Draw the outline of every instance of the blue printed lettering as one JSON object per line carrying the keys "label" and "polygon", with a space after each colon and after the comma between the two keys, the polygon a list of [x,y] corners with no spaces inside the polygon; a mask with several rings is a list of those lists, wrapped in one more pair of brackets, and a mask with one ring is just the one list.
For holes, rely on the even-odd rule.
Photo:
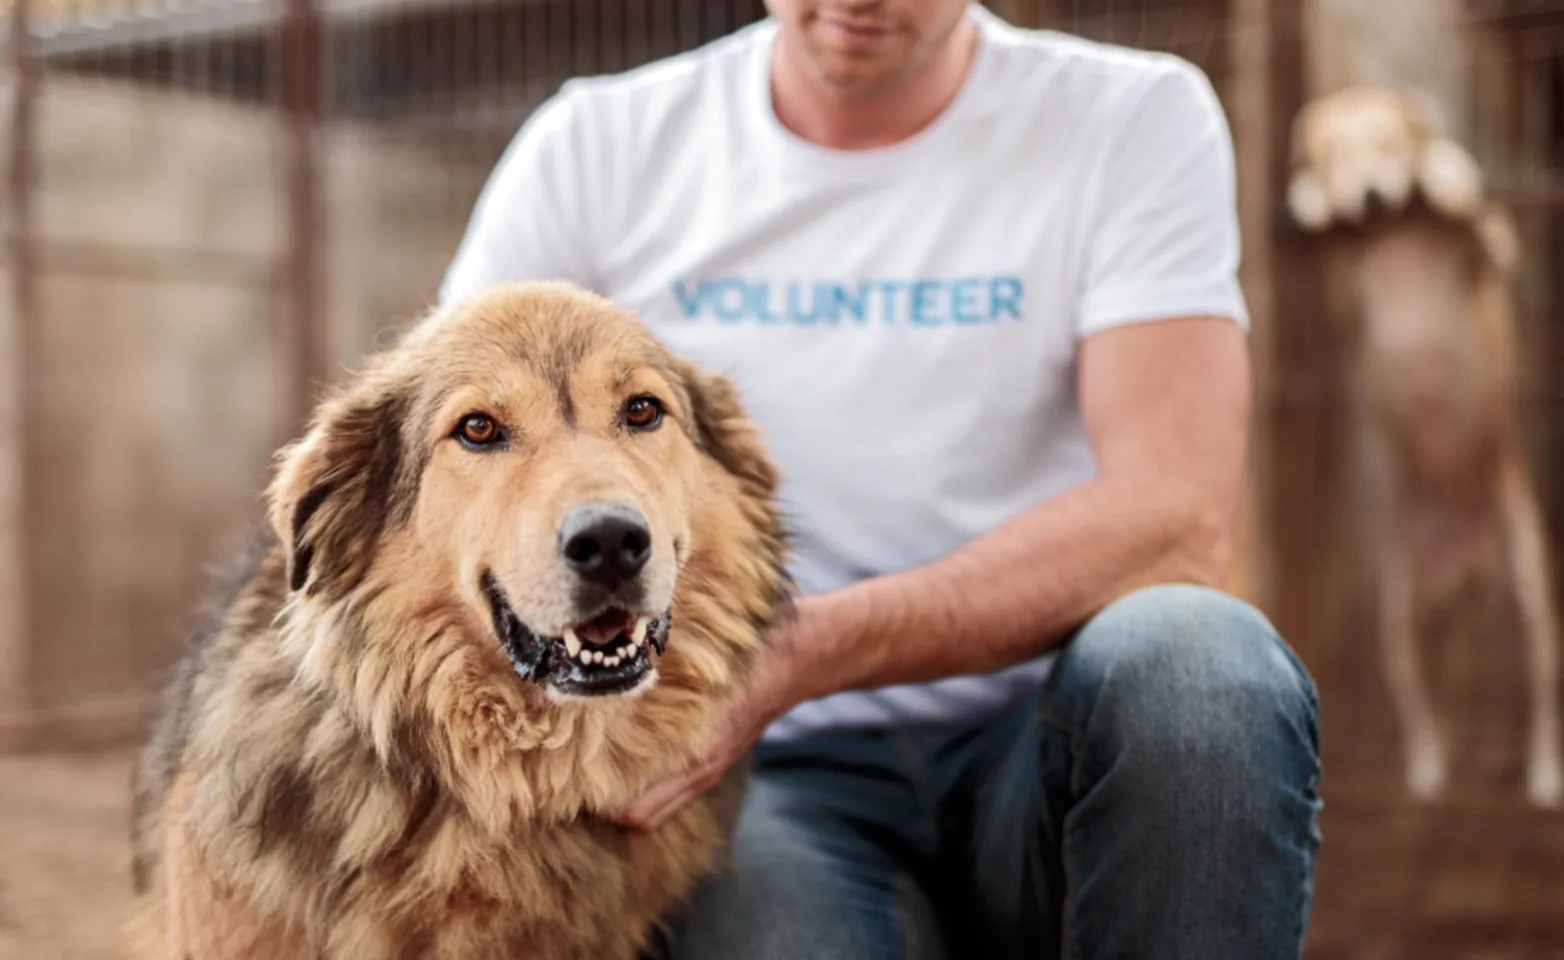
{"label": "blue printed lettering", "polygon": [[867,320],[867,303],[865,293],[866,284],[857,284],[851,292],[842,284],[831,284],[832,298],[831,316],[833,320],[844,313],[851,316],[857,323],[862,324]]}
{"label": "blue printed lettering", "polygon": [[943,285],[940,281],[920,280],[912,283],[911,308],[911,322],[920,325],[936,325],[941,322],[937,314],[937,298]]}
{"label": "blue printed lettering", "polygon": [[1018,278],[1011,276],[994,277],[990,283],[990,320],[997,320],[1002,313],[1007,313],[1014,319],[1021,319],[1019,303],[1022,293],[1022,284]]}
{"label": "blue printed lettering", "polygon": [[1024,283],[1019,277],[1007,274],[953,278],[877,279],[850,282],[766,279],[731,276],[693,282],[680,278],[670,284],[679,313],[689,321],[712,319],[725,324],[751,323],[772,326],[805,327],[850,322],[861,327],[872,320],[890,326],[936,327],[951,323],[962,326],[1024,319]]}
{"label": "blue printed lettering", "polygon": [[822,285],[815,284],[807,313],[800,302],[803,292],[803,285],[795,281],[788,284],[787,297],[787,318],[796,325],[811,325],[822,319],[820,313]]}
{"label": "blue printed lettering", "polygon": [[777,325],[783,321],[771,310],[770,298],[771,284],[767,281],[758,281],[749,286],[747,301],[747,312],[760,323],[770,325]]}
{"label": "blue printed lettering", "polygon": [[978,294],[977,287],[982,281],[977,278],[963,278],[951,283],[951,317],[958,324],[974,324],[984,322],[985,316],[981,313],[975,300]]}
{"label": "blue printed lettering", "polygon": [[877,281],[874,285],[882,294],[881,303],[881,317],[888,324],[894,323],[896,319],[895,311],[896,307],[896,294],[904,286],[903,282],[891,280]]}
{"label": "blue printed lettering", "polygon": [[674,293],[686,318],[694,319],[701,309],[702,302],[708,296],[708,284],[704,282],[700,283],[692,294],[683,280],[679,279],[674,282]]}
{"label": "blue printed lettering", "polygon": [[[734,278],[726,278],[710,285],[709,291],[703,299],[709,302],[718,319],[725,322],[738,322],[743,320],[748,301],[747,285],[741,280]],[[736,295],[730,299],[729,293]]]}

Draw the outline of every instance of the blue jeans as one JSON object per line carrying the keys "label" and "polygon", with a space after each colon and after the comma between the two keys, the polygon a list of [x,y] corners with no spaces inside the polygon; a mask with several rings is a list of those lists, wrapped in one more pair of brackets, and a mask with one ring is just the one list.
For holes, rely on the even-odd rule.
{"label": "blue jeans", "polygon": [[985,720],[933,729],[834,732],[756,748],[756,774],[737,828],[732,867],[698,890],[686,912],[672,921],[672,955],[679,960],[871,960],[875,958],[1179,958],[1183,960],[1277,960],[1301,956],[1312,898],[1320,779],[1316,689],[1305,669],[1259,611],[1224,594],[1187,585],[1142,589],[1107,607],[1069,639],[1041,691]]}

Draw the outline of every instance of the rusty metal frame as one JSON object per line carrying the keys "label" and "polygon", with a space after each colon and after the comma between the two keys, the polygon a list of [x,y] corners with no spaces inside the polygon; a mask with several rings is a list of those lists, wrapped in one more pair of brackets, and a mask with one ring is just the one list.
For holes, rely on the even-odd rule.
{"label": "rusty metal frame", "polygon": [[1267,447],[1270,420],[1265,414],[1274,391],[1272,333],[1276,320],[1274,292],[1276,261],[1272,236],[1278,190],[1271,161],[1275,126],[1278,122],[1271,109],[1270,47],[1274,40],[1270,0],[1233,0],[1230,9],[1229,50],[1230,77],[1224,91],[1234,140],[1238,214],[1243,226],[1240,279],[1250,311],[1250,341],[1254,391],[1250,429],[1251,450],[1235,545],[1234,570],[1229,586],[1234,592],[1263,607],[1269,606],[1271,590],[1267,530],[1264,523],[1268,474],[1265,458],[1255,455]]}
{"label": "rusty metal frame", "polygon": [[[59,273],[147,282],[174,282],[271,290],[276,286],[282,257],[193,248],[163,248],[151,249],[119,243],[50,238],[46,242],[34,244],[30,257],[32,273],[37,276]],[[9,247],[0,254],[0,265],[9,264],[16,254]]]}
{"label": "rusty metal frame", "polygon": [[273,33],[272,81],[274,101],[281,113],[284,142],[287,221],[286,260],[283,271],[282,326],[288,346],[290,395],[294,430],[306,424],[318,385],[325,381],[330,345],[324,310],[324,217],[320,215],[318,128],[324,108],[323,22],[315,0],[286,0]]}
{"label": "rusty metal frame", "polygon": [[7,181],[10,195],[7,251],[10,264],[10,330],[0,330],[0,337],[8,341],[0,352],[0,363],[9,368],[0,374],[0,389],[10,390],[11,396],[0,402],[0,446],[12,451],[0,464],[0,469],[11,471],[10,483],[0,484],[0,552],[0,607],[6,620],[0,627],[0,697],[15,710],[29,706],[29,653],[31,585],[30,546],[32,542],[33,512],[29,507],[28,413],[32,405],[32,378],[29,365],[39,311],[31,194],[35,178],[35,108],[40,72],[31,47],[30,0],[13,0],[8,32],[9,60],[14,76],[12,109],[7,156]]}
{"label": "rusty metal frame", "polygon": [[1291,120],[1309,98],[1307,56],[1312,0],[1239,0],[1235,5],[1236,124],[1243,172],[1240,201],[1252,242],[1246,243],[1246,287],[1254,314],[1253,345],[1256,389],[1253,457],[1253,503],[1247,506],[1248,559],[1256,564],[1253,589],[1271,618],[1307,663],[1314,663],[1323,624],[1318,610],[1324,584],[1327,525],[1319,521],[1334,509],[1332,484],[1321,480],[1334,466],[1330,425],[1335,369],[1333,345],[1321,339],[1319,318],[1324,312],[1322,271],[1304,236],[1283,212],[1282,199],[1290,165]]}

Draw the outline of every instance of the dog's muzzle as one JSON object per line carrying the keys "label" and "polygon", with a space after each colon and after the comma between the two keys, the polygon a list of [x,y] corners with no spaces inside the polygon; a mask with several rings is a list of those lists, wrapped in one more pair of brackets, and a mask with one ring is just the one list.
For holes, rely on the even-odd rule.
{"label": "dog's muzzle", "polygon": [[669,614],[653,617],[634,614],[616,605],[554,637],[540,636],[519,619],[492,572],[485,572],[480,583],[490,606],[493,627],[518,677],[547,685],[566,695],[595,696],[628,693],[643,684],[654,671],[652,653],[661,656],[666,650]]}

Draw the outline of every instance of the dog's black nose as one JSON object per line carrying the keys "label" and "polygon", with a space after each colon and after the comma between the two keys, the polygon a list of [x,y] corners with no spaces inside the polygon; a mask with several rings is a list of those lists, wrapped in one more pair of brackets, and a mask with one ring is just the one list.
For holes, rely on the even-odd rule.
{"label": "dog's black nose", "polygon": [[624,502],[611,501],[585,504],[572,508],[565,516],[559,527],[559,549],[566,563],[583,578],[613,589],[636,576],[643,569],[651,554],[651,534],[640,512]]}

